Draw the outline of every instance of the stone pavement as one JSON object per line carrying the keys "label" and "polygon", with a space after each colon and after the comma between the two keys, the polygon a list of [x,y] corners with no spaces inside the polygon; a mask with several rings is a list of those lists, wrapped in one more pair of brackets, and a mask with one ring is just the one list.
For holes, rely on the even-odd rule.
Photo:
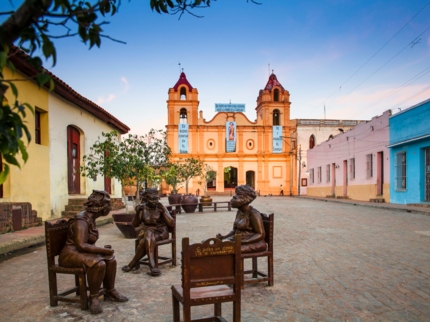
{"label": "stone pavement", "polygon": [[[261,211],[275,213],[275,239],[274,252],[275,286],[269,287],[262,283],[246,286],[242,293],[242,321],[430,321],[430,216],[401,210],[359,206],[350,203],[324,202],[303,198],[277,197],[258,197],[252,205]],[[118,261],[117,288],[131,299],[126,303],[101,302],[104,312],[94,317],[87,311],[81,311],[76,304],[60,303],[58,307],[49,307],[49,301],[45,246],[33,247],[29,253],[0,260],[0,274],[3,291],[0,296],[1,321],[172,321],[171,285],[180,283],[180,267],[161,266],[162,275],[156,278],[148,276],[146,266],[134,273],[124,273],[119,269],[133,257],[134,241],[123,237],[114,224],[100,226],[99,245],[112,244]],[[204,213],[182,214],[177,216],[178,248],[178,259],[180,255],[182,237],[189,236],[192,242],[198,242],[219,232],[226,233],[231,229],[235,213],[225,211],[214,213],[209,211]],[[195,317],[210,311],[211,307],[196,307],[192,312]],[[231,304],[223,304],[223,315],[231,322]],[[73,279],[68,276],[62,276],[58,285],[70,285]],[[168,247],[164,246],[162,252],[168,253]],[[216,197],[218,201],[227,197]]]}

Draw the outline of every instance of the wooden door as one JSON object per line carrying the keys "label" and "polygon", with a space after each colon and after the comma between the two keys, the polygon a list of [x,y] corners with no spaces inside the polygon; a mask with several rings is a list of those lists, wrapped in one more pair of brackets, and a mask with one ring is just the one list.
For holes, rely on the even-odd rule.
{"label": "wooden door", "polygon": [[68,194],[80,194],[80,176],[79,172],[80,164],[80,134],[78,130],[72,126],[68,126],[67,131],[67,146],[68,168]]}

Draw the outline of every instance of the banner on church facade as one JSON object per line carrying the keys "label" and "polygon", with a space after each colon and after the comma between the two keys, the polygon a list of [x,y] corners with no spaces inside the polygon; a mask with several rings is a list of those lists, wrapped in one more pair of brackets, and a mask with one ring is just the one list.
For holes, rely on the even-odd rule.
{"label": "banner on church facade", "polygon": [[226,122],[226,152],[235,152],[236,148],[236,122]]}
{"label": "banner on church facade", "polygon": [[179,153],[182,154],[187,154],[188,152],[188,124],[179,124],[178,127],[178,141]]}
{"label": "banner on church facade", "polygon": [[215,111],[218,112],[245,112],[245,104],[241,104],[223,103],[215,103]]}
{"label": "banner on church facade", "polygon": [[283,148],[282,133],[282,126],[273,126],[273,139],[272,152],[275,153],[282,153]]}

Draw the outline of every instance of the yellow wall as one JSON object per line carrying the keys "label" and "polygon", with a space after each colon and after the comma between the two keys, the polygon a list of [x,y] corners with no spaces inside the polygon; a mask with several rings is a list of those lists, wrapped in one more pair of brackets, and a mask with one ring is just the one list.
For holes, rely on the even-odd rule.
{"label": "yellow wall", "polygon": [[[41,112],[42,138],[42,144],[36,144],[34,140],[35,132],[35,119],[34,114],[27,110],[25,121],[32,138],[31,142],[27,146],[27,150],[30,157],[25,165],[20,159],[21,166],[21,170],[14,166],[10,166],[11,170],[10,175],[4,186],[4,197],[0,202],[30,202],[33,209],[37,211],[39,217],[45,218],[49,217],[50,213],[49,201],[50,195],[50,171],[49,162],[50,158],[49,143],[49,115],[48,92],[43,89],[39,89],[37,85],[32,81],[27,80],[15,82],[19,92],[19,101],[28,103]],[[14,75],[8,69],[4,69],[5,79],[27,79],[17,71]],[[14,103],[14,97],[9,89],[6,95],[10,105]]]}
{"label": "yellow wall", "polygon": [[[380,197],[384,198],[385,202],[389,202],[389,184],[384,184],[383,190],[384,192],[383,196],[376,196],[376,184],[368,184],[366,185],[347,185],[347,194],[348,198],[353,200],[368,201],[371,199],[380,198]],[[307,195],[310,196],[325,197],[332,194],[332,190],[331,186],[322,186],[312,187],[308,186],[307,191]],[[335,196],[343,196],[343,186],[335,186]]]}

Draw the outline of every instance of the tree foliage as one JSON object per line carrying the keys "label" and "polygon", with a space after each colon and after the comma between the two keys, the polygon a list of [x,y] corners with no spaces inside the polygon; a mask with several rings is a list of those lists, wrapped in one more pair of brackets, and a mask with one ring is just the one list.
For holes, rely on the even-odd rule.
{"label": "tree foliage", "polygon": [[203,168],[204,164],[202,160],[198,159],[191,158],[187,158],[185,159],[179,159],[178,164],[178,169],[179,169],[178,173],[181,180],[185,183],[185,186],[186,194],[190,193],[189,192],[189,182],[192,178],[200,176],[202,173]]}
{"label": "tree foliage", "polygon": [[117,179],[121,182],[123,189],[123,196],[125,196],[124,187],[128,185],[136,185],[137,194],[144,182],[146,187],[159,181],[159,171],[161,167],[165,166],[170,156],[171,151],[166,142],[166,135],[164,131],[151,129],[148,134],[141,136],[130,134],[120,140],[116,131],[101,134],[106,139],[102,142],[98,141],[90,148],[90,154],[83,156],[84,165],[79,169],[82,175],[88,177],[93,177],[99,175]]}
{"label": "tree foliage", "polygon": [[207,193],[207,184],[212,181],[215,180],[216,180],[217,175],[217,171],[215,171],[212,167],[207,164],[204,164],[204,168],[203,166],[200,176],[200,179],[198,183],[198,184],[202,186],[204,190],[204,194],[206,197]]}
{"label": "tree foliage", "polygon": [[[18,99],[18,91],[14,80],[5,79],[4,70],[7,66],[13,73],[15,69],[9,58],[16,53],[15,45],[28,54],[28,59],[32,66],[36,68],[37,73],[31,76],[40,87],[45,86],[52,91],[54,86],[53,81],[42,67],[42,59],[51,60],[54,67],[57,60],[55,45],[57,39],[77,36],[86,45],[91,49],[94,46],[100,47],[103,38],[115,41],[123,42],[103,33],[103,26],[110,22],[104,20],[107,15],[113,16],[117,13],[122,0],[24,0],[18,8],[4,12],[0,12],[0,16],[9,16],[0,26],[0,152],[6,162],[19,167],[18,154],[26,162],[28,158],[24,139],[24,135],[28,144],[31,140],[31,136],[24,121],[26,113],[25,108],[33,112],[31,105],[27,103],[21,103]],[[161,14],[179,14],[180,18],[185,12],[198,17],[202,17],[193,13],[193,9],[205,8],[210,6],[212,0],[149,0],[149,4],[152,9]],[[4,182],[9,171],[9,166],[5,163],[4,170],[0,174],[0,184]],[[5,100],[5,95],[8,90],[13,91],[14,101],[10,104]],[[258,3],[254,0],[245,0],[249,2]],[[8,1],[13,9],[12,0]]]}

